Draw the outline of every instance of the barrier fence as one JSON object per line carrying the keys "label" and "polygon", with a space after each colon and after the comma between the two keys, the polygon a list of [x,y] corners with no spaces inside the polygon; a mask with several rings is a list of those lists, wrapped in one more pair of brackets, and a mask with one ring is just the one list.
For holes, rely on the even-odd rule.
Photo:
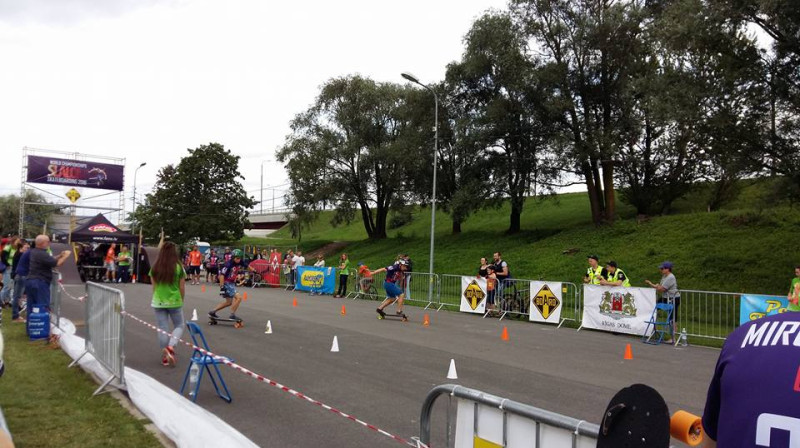
{"label": "barrier fence", "polygon": [[[427,396],[422,406],[420,421],[420,443],[424,446],[430,446],[431,436],[431,418],[433,406],[439,396],[447,395],[449,399],[446,417],[446,446],[451,447],[451,423],[456,422],[455,446],[529,446],[534,448],[549,447],[563,447],[584,448],[595,447],[600,429],[598,425],[485,393],[477,390],[451,384],[435,386]],[[457,399],[457,415],[453,416],[452,397]]]}
{"label": "barrier fence", "polygon": [[122,291],[100,284],[89,282],[86,286],[87,295],[84,299],[86,323],[85,351],[71,363],[70,367],[77,364],[81,358],[87,354],[91,354],[112,376],[101,385],[92,395],[98,395],[117,378],[118,384],[112,385],[119,388],[125,386],[124,371],[125,356],[124,351],[124,334],[125,326],[124,321],[125,299]]}
{"label": "barrier fence", "polygon": [[680,290],[680,299],[676,319],[676,333],[685,328],[688,336],[708,339],[723,340],[734,330],[739,326],[739,318],[741,295],[736,293],[687,290]]}
{"label": "barrier fence", "polygon": [[61,288],[62,276],[57,270],[52,273],[54,274],[50,284],[50,310],[53,320],[54,325],[60,328],[61,304]]}

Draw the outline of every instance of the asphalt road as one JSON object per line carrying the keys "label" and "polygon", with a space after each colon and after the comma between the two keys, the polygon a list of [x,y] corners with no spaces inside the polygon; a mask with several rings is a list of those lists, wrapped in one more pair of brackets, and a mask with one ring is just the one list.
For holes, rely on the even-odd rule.
{"label": "asphalt road", "polygon": [[[248,297],[237,314],[245,320],[245,327],[238,330],[229,325],[208,326],[204,314],[219,300],[218,287],[211,285],[204,294],[199,286],[187,286],[186,319],[195,308],[212,351],[232,357],[243,366],[405,439],[418,435],[420,407],[429,390],[437,384],[454,383],[596,423],[611,397],[620,389],[634,383],[647,383],[661,392],[673,412],[679,408],[701,415],[708,385],[719,351],[700,347],[678,348],[642,344],[636,339],[599,332],[570,329],[449,312],[430,312],[431,326],[421,326],[424,310],[407,306],[410,322],[376,319],[375,302],[337,299],[271,289],[246,289]],[[217,398],[210,383],[203,381],[197,403],[219,416],[262,447],[348,446],[353,447],[401,446],[398,442],[224,366],[223,373],[234,398],[230,405]],[[127,365],[144,372],[178,391],[187,366],[190,349],[180,346],[178,369],[161,367],[156,332],[128,318],[125,337]],[[125,294],[127,311],[147,321],[156,323],[150,305],[150,285],[119,285]],[[445,431],[444,409],[447,399],[439,399],[432,424],[434,441],[441,447]],[[83,321],[83,305],[64,298],[63,315],[79,324]],[[459,380],[446,380],[450,358],[455,359]],[[634,360],[623,361],[625,343],[632,343]],[[334,334],[338,337],[340,353],[329,352]],[[502,326],[508,325],[510,341],[501,341]],[[267,320],[271,320],[274,334],[263,334]],[[66,287],[74,295],[82,292],[83,285]],[[340,314],[342,304],[346,305],[346,317]],[[300,306],[291,306],[295,295]]]}

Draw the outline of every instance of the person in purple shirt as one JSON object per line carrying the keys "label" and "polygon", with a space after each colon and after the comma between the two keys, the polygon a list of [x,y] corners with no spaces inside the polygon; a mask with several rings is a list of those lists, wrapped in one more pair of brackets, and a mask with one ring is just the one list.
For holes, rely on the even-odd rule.
{"label": "person in purple shirt", "polygon": [[382,272],[386,272],[384,287],[387,297],[376,310],[380,317],[385,317],[384,309],[391,304],[397,302],[396,314],[402,316],[403,310],[404,292],[397,284],[403,284],[404,273],[407,269],[407,263],[403,258],[395,264],[372,272],[373,275]]}
{"label": "person in purple shirt", "polygon": [[242,251],[237,249],[232,252],[232,260],[225,263],[219,273],[218,279],[220,284],[220,293],[224,301],[217,305],[213,310],[208,312],[209,316],[215,318],[219,317],[216,313],[227,307],[231,307],[231,312],[229,319],[235,320],[239,318],[235,314],[241,303],[241,296],[236,290],[236,280],[239,273],[245,271],[245,267],[242,261]]}
{"label": "person in purple shirt", "polygon": [[709,389],[702,421],[707,436],[705,447],[795,447],[800,446],[800,313],[787,312],[758,319],[744,324],[732,333],[723,345]]}

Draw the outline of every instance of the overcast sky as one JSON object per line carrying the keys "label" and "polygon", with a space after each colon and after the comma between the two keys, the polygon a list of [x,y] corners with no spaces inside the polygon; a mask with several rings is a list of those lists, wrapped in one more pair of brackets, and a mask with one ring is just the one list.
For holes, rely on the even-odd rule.
{"label": "overcast sky", "polygon": [[[3,159],[0,194],[19,193],[22,146],[126,158],[126,194],[131,195],[134,168],[146,161],[137,178],[137,192],[150,191],[158,168],[179,161],[189,148],[216,141],[242,157],[241,169],[246,189],[257,198],[263,161],[266,187],[287,182],[281,166],[271,160],[288,132],[288,121],[312,103],[320,85],[329,78],[356,73],[381,81],[402,82],[400,71],[411,71],[426,83],[443,79],[446,64],[461,57],[463,37],[474,19],[489,8],[503,9],[506,0],[409,0],[402,2],[358,0],[278,2],[245,0],[0,0],[0,149]],[[67,189],[49,188],[59,195]],[[271,199],[271,192],[265,192],[265,202]]]}

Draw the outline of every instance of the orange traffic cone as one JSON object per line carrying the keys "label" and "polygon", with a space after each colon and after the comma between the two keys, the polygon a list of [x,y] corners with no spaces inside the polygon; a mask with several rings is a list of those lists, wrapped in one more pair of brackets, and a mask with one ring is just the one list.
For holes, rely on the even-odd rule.
{"label": "orange traffic cone", "polygon": [[134,285],[137,281],[135,273],[133,276],[132,274],[132,282]]}
{"label": "orange traffic cone", "polygon": [[509,336],[508,331],[506,326],[504,326],[503,329],[502,333],[501,338],[503,341],[507,341],[509,340]]}
{"label": "orange traffic cone", "polygon": [[293,307],[297,307],[298,305],[297,299],[295,296],[293,299],[293,303],[292,305]]}
{"label": "orange traffic cone", "polygon": [[206,285],[202,285],[201,288],[201,292],[205,293],[206,291]]}
{"label": "orange traffic cone", "polygon": [[243,295],[243,300],[246,301],[247,301],[248,297],[248,296],[247,292],[244,292]]}
{"label": "orange traffic cone", "polygon": [[426,327],[430,325],[430,319],[428,314],[426,313],[424,316],[423,322],[423,326],[427,326]]}
{"label": "orange traffic cone", "polygon": [[341,314],[342,316],[346,316],[346,309],[345,305],[342,305],[341,310]]}
{"label": "orange traffic cone", "polygon": [[633,359],[632,348],[630,343],[629,342],[626,346],[625,350],[624,359],[627,360],[631,360]]}

